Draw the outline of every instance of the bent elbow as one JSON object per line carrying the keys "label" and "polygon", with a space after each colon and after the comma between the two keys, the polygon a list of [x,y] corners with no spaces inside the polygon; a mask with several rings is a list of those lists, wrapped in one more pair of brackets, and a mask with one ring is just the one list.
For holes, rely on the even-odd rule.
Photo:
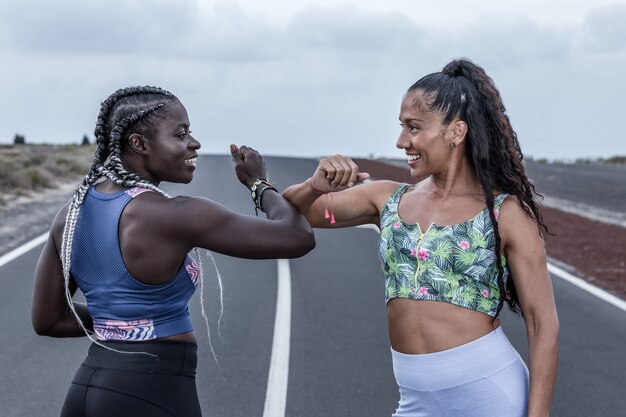
{"label": "bent elbow", "polygon": [[51,336],[53,331],[53,327],[46,323],[38,322],[40,321],[33,320],[32,322],[32,326],[35,333],[40,336]]}
{"label": "bent elbow", "polygon": [[59,322],[53,319],[49,316],[39,313],[41,314],[33,314],[31,317],[31,323],[34,331],[37,335],[44,336],[55,337]]}
{"label": "bent elbow", "polygon": [[302,235],[297,238],[290,247],[291,248],[290,252],[287,257],[290,258],[298,258],[304,256],[314,249],[316,245],[315,237],[311,228],[310,230],[302,233]]}
{"label": "bent elbow", "polygon": [[311,251],[316,247],[316,242],[315,237],[313,232],[311,231],[309,235],[309,237],[304,248],[304,253],[301,255],[303,256],[307,254]]}

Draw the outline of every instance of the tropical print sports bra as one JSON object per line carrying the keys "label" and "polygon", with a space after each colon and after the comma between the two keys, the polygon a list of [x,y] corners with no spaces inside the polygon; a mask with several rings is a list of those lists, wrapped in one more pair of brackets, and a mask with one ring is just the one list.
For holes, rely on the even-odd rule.
{"label": "tropical print sports bra", "polygon": [[[497,279],[498,275],[495,251],[495,236],[487,207],[467,222],[444,226],[433,224],[424,233],[418,224],[405,223],[398,214],[398,205],[402,196],[412,185],[403,183],[391,196],[386,203],[381,213],[381,231],[379,241],[379,254],[385,279],[386,301],[396,298],[439,301],[449,303],[484,313],[495,318],[500,295]],[[503,193],[494,198],[494,216],[498,218],[501,205],[508,194]],[[505,281],[510,273],[503,255],[501,259]]]}

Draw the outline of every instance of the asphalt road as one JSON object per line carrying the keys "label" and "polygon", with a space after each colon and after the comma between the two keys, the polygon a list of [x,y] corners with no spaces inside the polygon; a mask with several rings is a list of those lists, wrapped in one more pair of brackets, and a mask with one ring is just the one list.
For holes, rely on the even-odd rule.
{"label": "asphalt road", "polygon": [[622,165],[590,164],[561,164],[557,163],[547,164],[530,161],[525,161],[525,166],[528,175],[536,186],[539,192],[568,201],[593,206],[601,209],[626,213],[626,166]]}
{"label": "asphalt road", "polygon": [[[290,261],[292,293],[291,341],[286,417],[356,416],[390,416],[396,406],[398,397],[392,373],[385,317],[383,280],[376,254],[376,231],[355,228],[333,231],[316,231],[317,248],[304,258]],[[205,416],[262,417],[271,352],[277,285],[277,265],[275,261],[256,261],[240,260],[216,254],[215,258],[224,281],[225,312],[219,337],[216,327],[218,304],[215,272],[207,259],[205,298],[219,369],[211,355],[199,311],[197,295],[192,301],[192,310],[200,341],[198,377],[199,394]],[[88,344],[85,339],[52,339],[34,335],[30,325],[30,307],[34,268],[41,246],[0,268],[0,280],[3,284],[0,300],[3,327],[0,333],[0,417],[43,417],[58,415],[67,388],[75,370],[84,358]],[[555,277],[554,283],[561,324],[559,372],[552,417],[589,416],[622,416],[626,407],[626,361],[624,357],[626,342],[626,313]],[[164,187],[172,194],[204,195],[242,213],[254,214],[248,192],[235,180],[229,157],[202,156],[192,185]],[[280,188],[311,175],[315,161],[301,159],[267,158],[271,177]],[[525,358],[527,350],[523,320],[505,312],[503,319],[504,331]]]}

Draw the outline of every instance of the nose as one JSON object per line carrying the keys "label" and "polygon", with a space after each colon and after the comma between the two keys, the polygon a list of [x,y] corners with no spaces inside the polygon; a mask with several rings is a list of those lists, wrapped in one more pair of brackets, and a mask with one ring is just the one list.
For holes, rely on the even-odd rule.
{"label": "nose", "polygon": [[196,150],[201,148],[201,143],[194,137],[190,135],[191,137],[191,139],[188,144],[189,147]]}
{"label": "nose", "polygon": [[409,144],[409,142],[405,134],[405,130],[403,127],[400,133],[396,142],[396,147],[399,149],[404,149],[408,148]]}

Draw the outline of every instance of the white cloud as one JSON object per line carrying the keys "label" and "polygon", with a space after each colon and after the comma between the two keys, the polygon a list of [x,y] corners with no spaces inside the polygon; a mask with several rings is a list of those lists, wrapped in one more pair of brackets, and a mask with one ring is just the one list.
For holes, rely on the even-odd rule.
{"label": "white cloud", "polygon": [[626,50],[626,5],[616,4],[591,10],[586,17],[585,26],[587,38],[586,37],[587,44],[593,51],[608,52],[618,52]]}
{"label": "white cloud", "polygon": [[[365,1],[364,5],[322,3],[297,9],[280,24],[256,7],[244,7],[242,2],[224,2],[208,7],[192,1],[149,0],[94,2],[64,0],[53,2],[0,2],[0,91],[5,99],[0,105],[0,141],[9,142],[18,131],[32,141],[78,141],[83,134],[91,132],[100,101],[120,86],[143,84],[159,85],[176,93],[188,108],[195,133],[204,141],[204,152],[226,152],[228,142],[248,143],[268,153],[288,155],[320,155],[339,152],[356,155],[398,155],[394,149],[400,98],[409,85],[427,73],[437,71],[452,58],[467,56],[484,67],[500,88],[524,150],[537,156],[591,156],[618,153],[621,146],[601,120],[608,115],[624,130],[625,84],[611,68],[624,68],[626,56],[621,18],[624,7],[602,8],[589,12],[585,22],[575,25],[557,26],[539,23],[520,12],[499,16],[482,12],[468,17],[465,23],[437,29],[406,6],[381,10],[381,2]],[[593,149],[585,144],[591,134],[601,138]],[[393,0],[390,4],[409,4],[401,0]]]}
{"label": "white cloud", "polygon": [[[3,26],[8,27],[9,35],[3,39],[3,45],[15,48],[31,49],[41,53],[93,54],[98,53],[140,53],[145,49],[153,52],[157,46],[169,48],[173,47],[180,33],[180,29],[189,30],[186,23],[194,17],[194,3],[187,1],[173,3],[161,0],[147,1],[129,1],[113,0],[106,2],[88,2],[76,0],[57,0],[53,4],[44,0],[20,2],[14,1],[0,3],[0,14]],[[175,33],[173,37],[164,36],[168,33]]]}

